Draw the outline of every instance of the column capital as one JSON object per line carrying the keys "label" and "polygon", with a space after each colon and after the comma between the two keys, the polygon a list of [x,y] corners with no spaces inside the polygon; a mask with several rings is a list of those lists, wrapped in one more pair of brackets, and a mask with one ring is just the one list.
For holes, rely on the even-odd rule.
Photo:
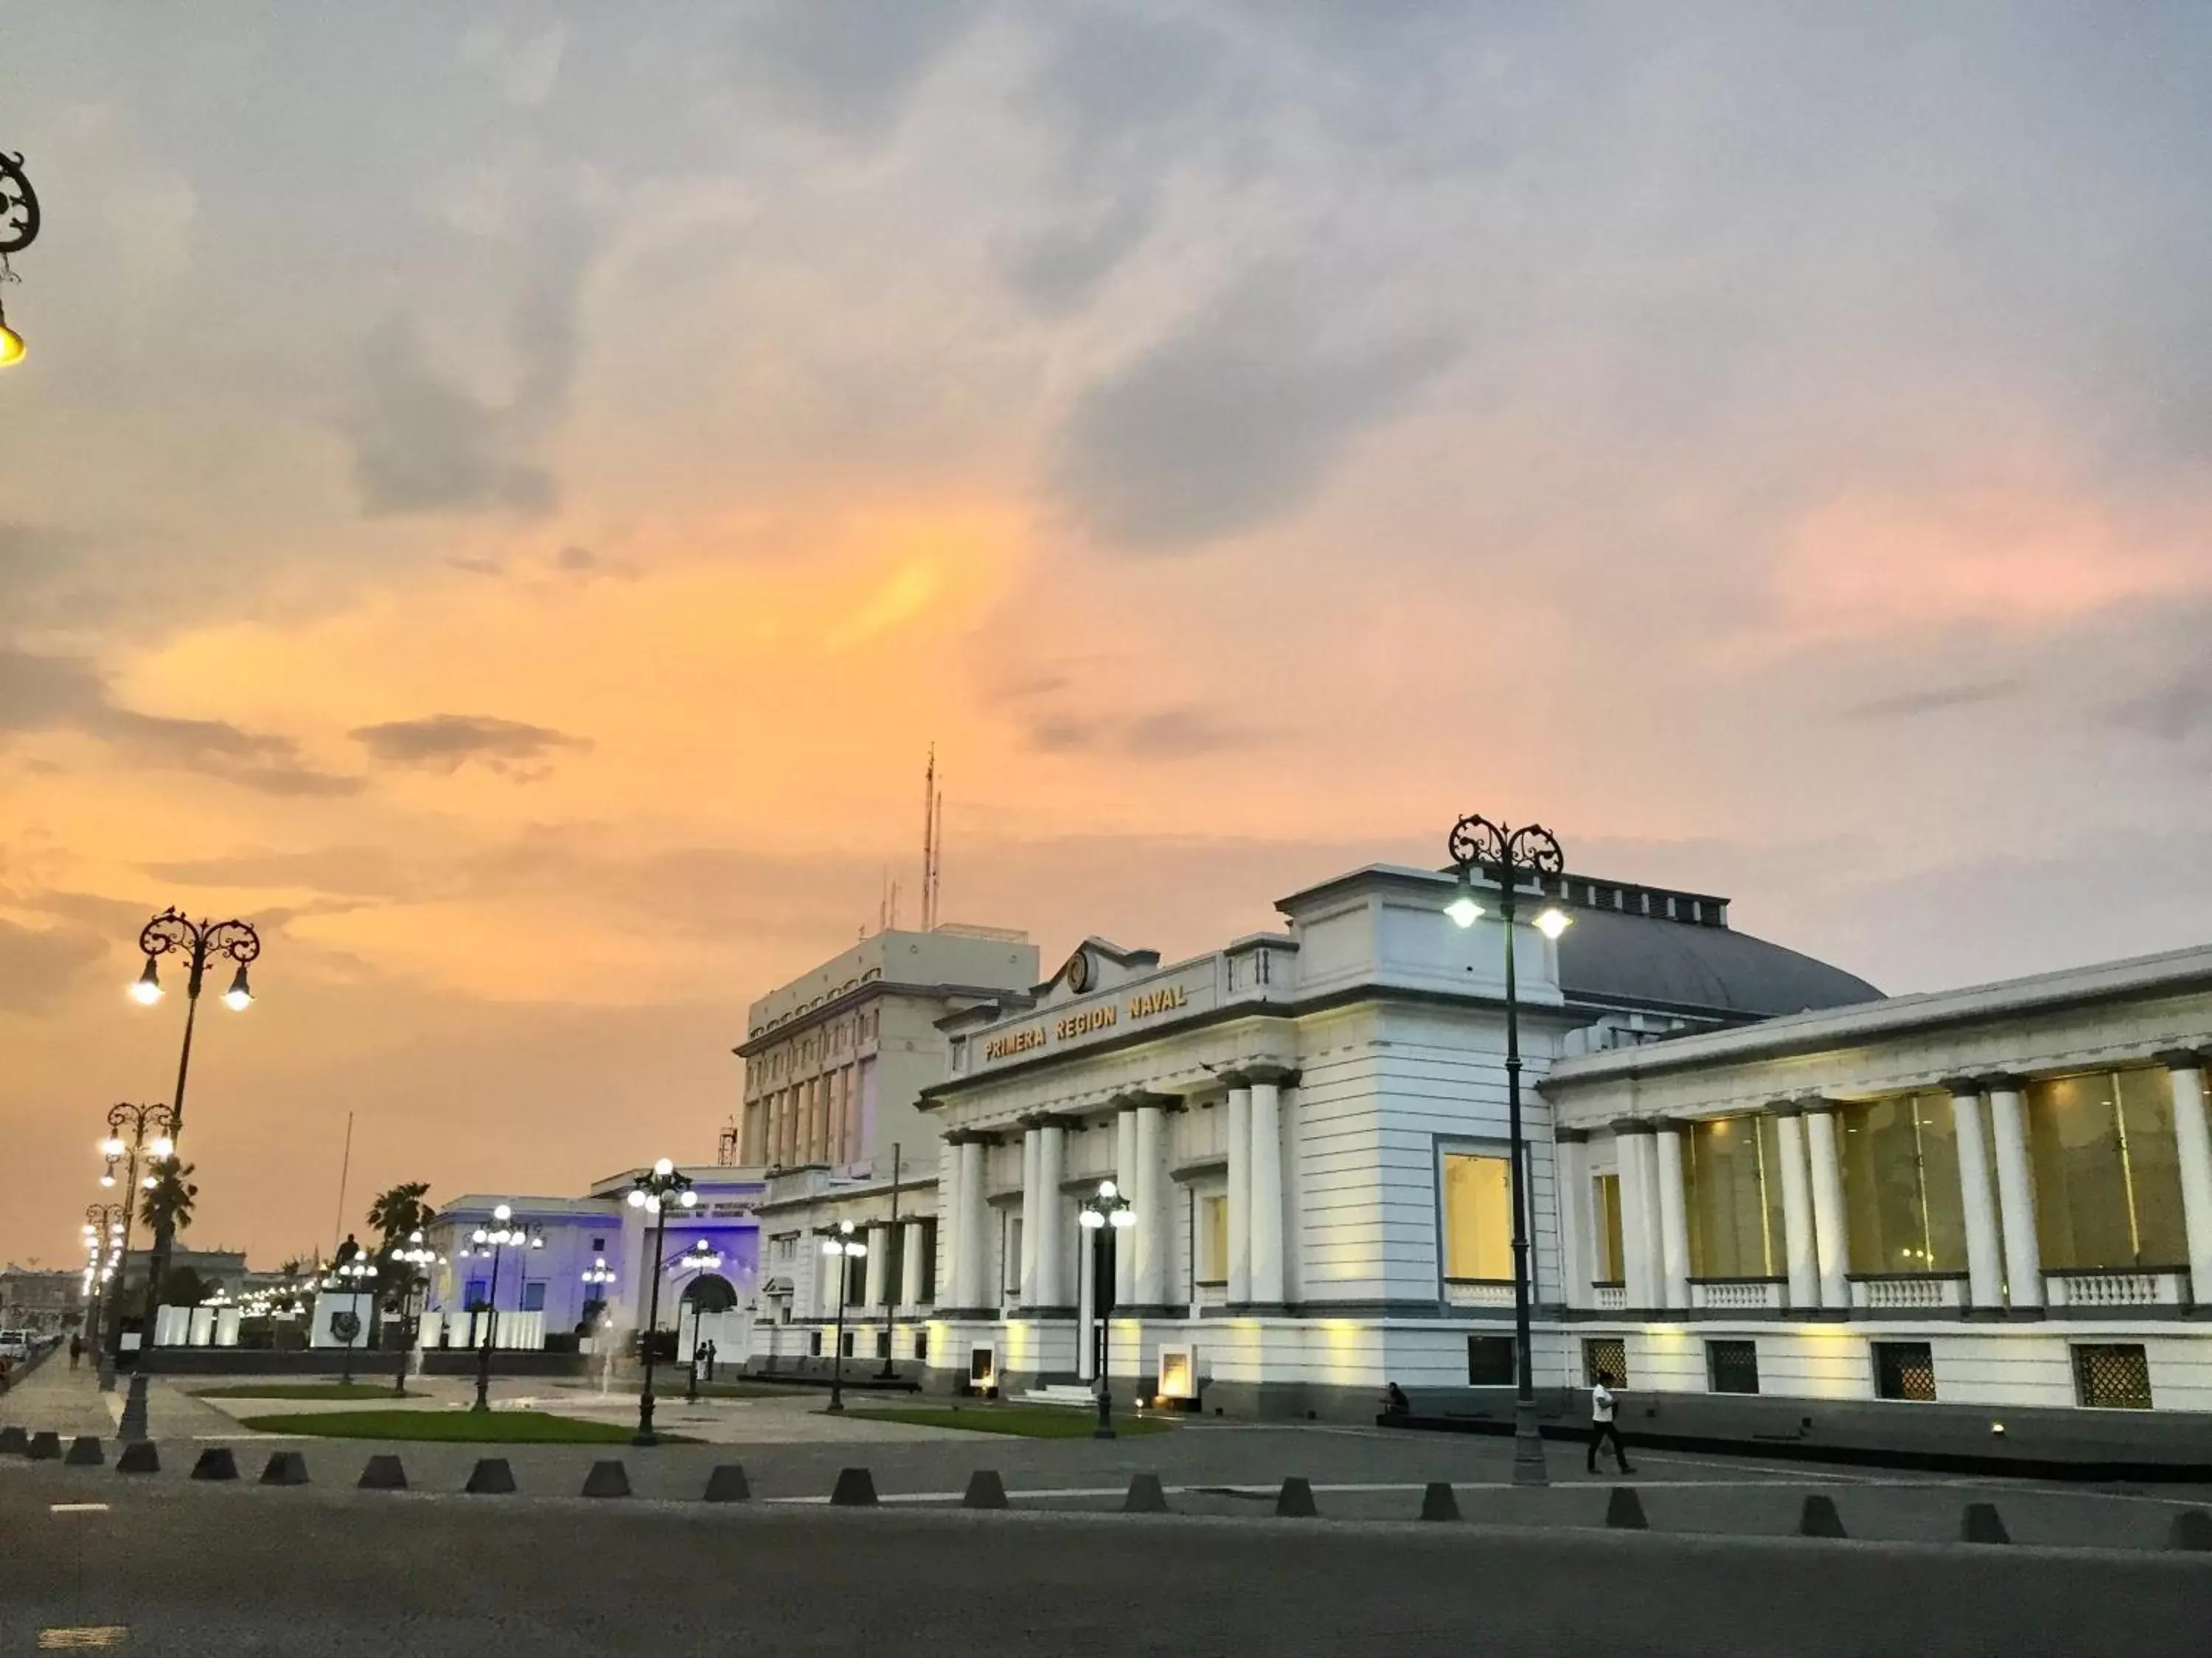
{"label": "column capital", "polygon": [[1637,1118],[1624,1118],[1615,1120],[1611,1125],[1611,1132],[1616,1138],[1656,1133],[1655,1125],[1648,1119]]}
{"label": "column capital", "polygon": [[1182,1096],[1133,1088],[1111,1096],[1108,1104],[1118,1111],[1132,1111],[1146,1107],[1166,1111],[1175,1111],[1185,1109]]}
{"label": "column capital", "polygon": [[1801,1100],[1794,1099],[1782,1099],[1771,1101],[1764,1108],[1765,1114],[1778,1119],[1795,1119],[1802,1116],[1804,1107]]}
{"label": "column capital", "polygon": [[1000,1143],[1000,1137],[997,1132],[972,1129],[961,1129],[946,1131],[941,1137],[945,1143],[955,1147],[973,1144],[991,1147]]}
{"label": "column capital", "polygon": [[1846,1102],[1832,1099],[1817,1093],[1808,1093],[1796,1097],[1794,1102],[1801,1114],[1811,1114],[1832,1113],[1842,1107]]}
{"label": "column capital", "polygon": [[1969,1075],[1957,1075],[1943,1079],[1938,1085],[1954,1098],[1979,1098],[1985,1079]]}
{"label": "column capital", "polygon": [[1585,1143],[1592,1137],[1589,1130],[1555,1125],[1553,1131],[1553,1137],[1556,1143],[1575,1144]]}
{"label": "column capital", "polygon": [[2020,1075],[2004,1072],[1983,1074],[1975,1079],[1982,1091],[1992,1094],[2000,1093],[2021,1094],[2028,1085],[2028,1079]]}
{"label": "column capital", "polygon": [[2154,1062],[2171,1070],[2203,1070],[2207,1064],[2207,1056],[2203,1051],[2190,1049],[2176,1048],[2160,1051],[2153,1055]]}
{"label": "column capital", "polygon": [[1273,1062],[1254,1062],[1239,1066],[1239,1072],[1249,1082],[1255,1084],[1270,1084],[1280,1087],[1296,1087],[1301,1080],[1301,1072],[1296,1068]]}
{"label": "column capital", "polygon": [[1079,1131],[1082,1126],[1080,1119],[1066,1113],[1048,1110],[1044,1110],[1026,1114],[1017,1119],[1019,1126],[1025,1131],[1054,1128]]}

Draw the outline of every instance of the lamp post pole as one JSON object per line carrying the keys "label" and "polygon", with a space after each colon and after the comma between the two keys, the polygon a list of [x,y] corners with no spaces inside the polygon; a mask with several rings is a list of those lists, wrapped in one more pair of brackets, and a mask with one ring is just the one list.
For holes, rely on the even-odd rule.
{"label": "lamp post pole", "polygon": [[1112,1282],[1104,1269],[1104,1243],[1109,1229],[1125,1229],[1137,1219],[1132,1204],[1121,1195],[1115,1180],[1103,1179],[1093,1196],[1083,1202],[1079,1213],[1079,1224],[1093,1238],[1088,1266],[1092,1275],[1092,1304],[1097,1309],[1097,1422],[1092,1437],[1104,1441],[1116,1438],[1111,1416],[1109,1295]]}
{"label": "lamp post pole", "polygon": [[475,1229],[471,1237],[480,1251],[489,1243],[491,1264],[483,1315],[485,1326],[478,1347],[478,1369],[473,1411],[489,1411],[489,1385],[496,1324],[496,1296],[500,1257],[503,1247],[512,1245],[519,1249],[543,1247],[544,1237],[531,1234],[526,1227],[514,1222],[512,1205],[503,1203],[495,1207],[493,1228]]}
{"label": "lamp post pole", "polygon": [[659,1443],[653,1422],[655,1399],[653,1387],[659,1288],[663,1271],[666,1210],[672,1202],[686,1210],[696,1205],[697,1198],[690,1179],[675,1168],[672,1159],[659,1158],[651,1170],[636,1176],[627,1200],[630,1206],[643,1209],[653,1216],[653,1263],[648,1296],[648,1316],[641,1343],[644,1369],[638,1428],[632,1439],[632,1445],[647,1448]]}
{"label": "lamp post pole", "polygon": [[[140,1200],[140,1155],[150,1130],[155,1133],[152,1151],[156,1161],[165,1161],[173,1149],[173,1120],[167,1104],[122,1102],[111,1107],[106,1118],[110,1134],[100,1148],[107,1164],[100,1179],[102,1186],[113,1186],[117,1161],[125,1162],[125,1198],[121,1205],[123,1234],[116,1257],[116,1282],[104,1300],[102,1326],[99,1332],[98,1384],[102,1391],[113,1391],[116,1379],[116,1350],[119,1345],[123,1296],[122,1273],[127,1263],[135,1206]],[[148,1338],[142,1333],[142,1350]],[[127,1127],[131,1137],[122,1137]]]}
{"label": "lamp post pole", "polygon": [[[155,963],[163,955],[183,951],[188,965],[187,1007],[175,1088],[170,1102],[168,1137],[173,1146],[181,1137],[185,1100],[197,1008],[210,958],[227,957],[237,968],[222,1000],[234,1011],[243,1011],[252,1001],[246,970],[262,949],[258,933],[250,923],[236,919],[197,923],[173,907],[153,917],[141,933],[140,946],[146,966],[132,989],[133,998],[148,1006],[161,997]],[[127,1442],[147,1438],[148,1378],[154,1365],[155,1338],[160,1294],[173,1246],[173,1212],[165,1206],[156,1216],[144,1301],[144,1326],[118,1436]]]}
{"label": "lamp post pole", "polygon": [[[1561,846],[1550,832],[1533,823],[1513,830],[1475,814],[1459,819],[1448,838],[1448,850],[1459,876],[1458,890],[1446,911],[1461,928],[1471,927],[1482,911],[1473,893],[1472,875],[1478,871],[1497,882],[1504,946],[1510,1170],[1516,1364],[1512,1478],[1515,1484],[1546,1485],[1549,1479],[1534,1394],[1526,1153],[1522,1104],[1515,929],[1518,885],[1525,878],[1541,882],[1565,871]],[[1555,941],[1570,922],[1564,911],[1549,905],[1534,921],[1547,937]]]}
{"label": "lamp post pole", "polygon": [[854,1238],[855,1228],[851,1221],[842,1221],[827,1231],[823,1246],[823,1254],[837,1261],[838,1300],[833,1347],[833,1376],[831,1397],[825,1413],[842,1413],[845,1408],[842,1397],[842,1343],[852,1259],[866,1258],[868,1246]]}
{"label": "lamp post pole", "polygon": [[422,1230],[411,1230],[405,1247],[392,1251],[390,1259],[405,1266],[401,1332],[393,1385],[393,1397],[403,1398],[410,1358],[419,1329],[421,1303],[427,1292],[429,1267],[438,1260],[436,1252],[426,1246]]}
{"label": "lamp post pole", "polygon": [[365,1284],[379,1275],[374,1264],[358,1255],[337,1265],[331,1276],[324,1281],[325,1289],[348,1290],[350,1305],[345,1315],[347,1321],[340,1388],[352,1386],[354,1348],[362,1329],[359,1305]]}
{"label": "lamp post pole", "polygon": [[905,1256],[904,1241],[899,1234],[899,1195],[902,1146],[895,1141],[889,1227],[885,1234],[886,1253],[883,1277],[885,1305],[884,1361],[878,1379],[886,1381],[896,1379],[894,1352],[896,1314],[902,1286],[890,1278],[891,1259],[889,1247],[893,1238],[901,1239],[897,1258],[902,1278]]}
{"label": "lamp post pole", "polygon": [[120,1254],[129,1208],[128,1201],[122,1204],[93,1204],[86,1209],[84,1230],[88,1253],[88,1276],[93,1297],[84,1320],[84,1328],[97,1342],[113,1297],[112,1286],[119,1270]]}

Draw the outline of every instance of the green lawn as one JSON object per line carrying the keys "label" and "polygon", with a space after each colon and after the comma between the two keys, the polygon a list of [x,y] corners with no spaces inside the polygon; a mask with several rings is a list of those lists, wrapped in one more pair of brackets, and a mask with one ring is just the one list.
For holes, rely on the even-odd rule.
{"label": "green lawn", "polygon": [[[388,1399],[395,1397],[390,1384],[356,1383],[289,1384],[273,1383],[193,1389],[196,1397],[210,1399],[263,1399],[283,1400],[335,1400]],[[410,1399],[426,1396],[411,1391],[403,1396]]]}
{"label": "green lawn", "polygon": [[[394,1410],[302,1413],[244,1418],[243,1426],[256,1431],[347,1439],[485,1443],[629,1443],[634,1430],[627,1425],[568,1418],[533,1411],[404,1411]],[[663,1442],[676,1441],[681,1436],[662,1433]]]}
{"label": "green lawn", "polygon": [[[1003,1405],[882,1408],[872,1405],[858,1405],[852,1415],[918,1425],[1039,1438],[1090,1438],[1096,1426],[1096,1417],[1090,1412],[1048,1406]],[[1176,1425],[1171,1420],[1156,1417],[1134,1417],[1117,1414],[1114,1424],[1118,1436],[1136,1436],[1167,1431]]]}

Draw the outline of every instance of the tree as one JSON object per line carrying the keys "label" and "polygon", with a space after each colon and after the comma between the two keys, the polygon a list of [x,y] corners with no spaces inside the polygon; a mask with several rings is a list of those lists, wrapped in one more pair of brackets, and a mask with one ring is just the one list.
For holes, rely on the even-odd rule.
{"label": "tree", "polygon": [[160,1298],[161,1303],[166,1306],[198,1307],[213,1293],[211,1287],[191,1266],[175,1266],[164,1276]]}
{"label": "tree", "polygon": [[140,1216],[143,1223],[158,1232],[166,1219],[173,1235],[185,1231],[190,1226],[199,1188],[190,1180],[197,1167],[172,1159],[161,1164],[154,1186],[143,1192]]}
{"label": "tree", "polygon": [[418,1181],[398,1184],[379,1195],[370,1205],[367,1213],[368,1224],[380,1235],[387,1250],[430,1222],[433,1212],[422,1200],[429,1188],[429,1182]]}

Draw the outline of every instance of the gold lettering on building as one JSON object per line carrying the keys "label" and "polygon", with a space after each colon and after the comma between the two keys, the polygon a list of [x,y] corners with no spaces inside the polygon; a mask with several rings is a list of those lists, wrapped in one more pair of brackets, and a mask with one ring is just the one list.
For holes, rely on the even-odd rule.
{"label": "gold lettering on building", "polygon": [[1064,1040],[1113,1027],[1117,1023],[1118,1009],[1115,1004],[1108,1003],[1062,1017],[1054,1027],[1056,1039]]}
{"label": "gold lettering on building", "polygon": [[1046,1042],[1046,1029],[1040,1026],[1028,1027],[997,1037],[989,1041],[985,1049],[986,1061],[992,1061],[1042,1047]]}
{"label": "gold lettering on building", "polygon": [[1146,1018],[1182,1008],[1188,1003],[1185,988],[1179,984],[1139,994],[1131,997],[1128,1005],[1130,1017],[1133,1020]]}

